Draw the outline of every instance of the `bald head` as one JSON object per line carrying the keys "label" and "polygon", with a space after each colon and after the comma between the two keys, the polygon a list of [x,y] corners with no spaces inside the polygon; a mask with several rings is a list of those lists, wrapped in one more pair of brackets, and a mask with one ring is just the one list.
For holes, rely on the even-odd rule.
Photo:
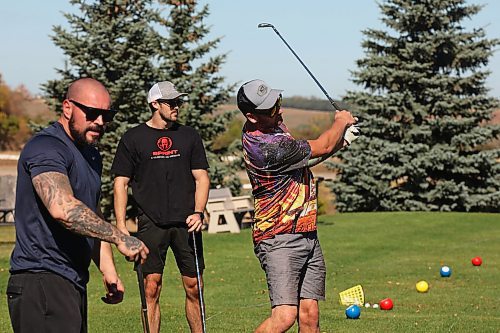
{"label": "bald head", "polygon": [[94,79],[90,78],[81,78],[71,83],[68,88],[66,98],[71,100],[75,100],[83,104],[97,108],[108,109],[111,103],[111,99],[107,90],[102,83]]}

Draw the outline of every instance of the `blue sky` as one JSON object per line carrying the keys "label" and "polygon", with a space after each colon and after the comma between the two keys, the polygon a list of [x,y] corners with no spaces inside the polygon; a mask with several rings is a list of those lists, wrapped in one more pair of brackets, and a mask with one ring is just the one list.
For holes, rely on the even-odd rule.
{"label": "blue sky", "polygon": [[[228,83],[241,83],[256,78],[264,79],[273,87],[285,89],[285,96],[297,95],[323,97],[322,93],[298,62],[272,29],[258,29],[257,25],[262,22],[272,23],[314,74],[332,97],[337,98],[345,94],[346,90],[360,89],[350,81],[350,71],[356,69],[355,61],[363,56],[361,45],[363,37],[361,31],[368,28],[384,28],[380,21],[380,12],[375,0],[357,0],[345,1],[323,0],[308,1],[288,0],[254,0],[250,1],[232,0],[202,0],[201,4],[208,3],[210,7],[210,14],[206,21],[211,27],[210,37],[223,36],[221,44],[214,54],[228,52],[228,60],[220,71]],[[23,84],[33,93],[40,93],[39,84],[58,77],[55,68],[63,68],[65,58],[61,50],[55,47],[50,37],[54,25],[67,25],[62,13],[76,10],[65,0],[17,0],[4,3],[0,12],[0,72],[7,84],[13,87]],[[479,14],[464,23],[467,28],[485,28],[488,38],[500,38],[500,23],[497,16],[500,11],[500,1],[492,0],[469,1],[469,3],[482,4],[486,6]],[[500,97],[500,48],[491,59],[488,67],[492,73],[487,81],[491,96]]]}

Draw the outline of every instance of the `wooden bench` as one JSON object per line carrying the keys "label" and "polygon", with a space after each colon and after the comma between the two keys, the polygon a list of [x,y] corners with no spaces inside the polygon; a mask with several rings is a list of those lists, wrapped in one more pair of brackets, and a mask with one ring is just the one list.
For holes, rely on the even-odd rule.
{"label": "wooden bench", "polygon": [[209,196],[206,208],[208,219],[208,233],[228,232],[235,233],[240,233],[240,226],[243,222],[243,218],[248,214],[253,215],[253,199],[249,196],[239,196],[233,197],[229,188],[219,188],[209,190]]}

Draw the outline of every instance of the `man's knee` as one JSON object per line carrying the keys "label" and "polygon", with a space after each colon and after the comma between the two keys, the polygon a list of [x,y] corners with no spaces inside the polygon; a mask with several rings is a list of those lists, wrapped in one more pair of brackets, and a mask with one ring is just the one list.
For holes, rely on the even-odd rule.
{"label": "man's knee", "polygon": [[[198,299],[199,292],[198,289],[198,282],[196,277],[191,277],[183,276],[182,278],[185,291],[187,297],[191,299]],[[203,281],[204,280],[200,279],[200,283],[202,288],[203,288]]]}
{"label": "man's knee", "polygon": [[319,326],[319,310],[318,301],[309,299],[308,300],[302,299],[300,303],[299,312],[299,320],[300,326],[315,327]]}
{"label": "man's knee", "polygon": [[273,308],[272,313],[273,320],[275,324],[279,323],[282,329],[286,330],[292,327],[297,319],[297,307],[290,305],[280,305]]}
{"label": "man's knee", "polygon": [[146,298],[155,300],[159,299],[162,283],[162,276],[163,275],[154,273],[152,274],[148,274],[145,279],[145,294]]}

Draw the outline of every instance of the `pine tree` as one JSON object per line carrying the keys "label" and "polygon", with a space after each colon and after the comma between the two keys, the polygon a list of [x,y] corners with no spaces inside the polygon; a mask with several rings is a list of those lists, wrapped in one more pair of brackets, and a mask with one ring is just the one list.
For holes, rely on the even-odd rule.
{"label": "pine tree", "polygon": [[486,125],[494,109],[499,107],[499,100],[489,96],[484,82],[490,73],[484,68],[500,40],[486,38],[483,28],[466,29],[462,22],[478,13],[482,7],[477,5],[466,5],[464,0],[388,0],[379,5],[388,31],[369,29],[363,32],[366,38],[362,43],[366,57],[357,61],[358,69],[353,72],[355,82],[365,90],[347,93],[347,100],[364,119],[363,136],[340,154],[343,162],[329,164],[340,171],[340,180],[332,185],[337,199],[337,208],[342,211],[434,210],[447,211],[500,211],[500,149],[480,150],[479,146],[497,137],[500,132],[499,126]]}
{"label": "pine tree", "polygon": [[[101,208],[106,218],[112,217],[113,203],[113,186],[110,170],[117,144],[125,131],[151,118],[151,114],[146,101],[147,92],[155,82],[166,80],[174,82],[179,90],[190,92],[190,104],[182,109],[181,121],[198,129],[206,143],[210,144],[210,140],[225,129],[225,124],[229,122],[231,115],[225,114],[211,118],[210,114],[226,99],[232,87],[222,88],[223,78],[216,75],[226,56],[217,56],[193,71],[190,62],[197,60],[215,48],[220,39],[203,44],[197,44],[209,31],[201,22],[208,14],[208,8],[204,7],[199,13],[195,11],[196,1],[163,1],[101,0],[95,1],[71,0],[72,4],[79,7],[79,14],[64,14],[70,26],[68,31],[59,26],[54,27],[53,41],[67,55],[67,63],[64,69],[57,69],[60,79],[48,81],[43,88],[53,107],[59,110],[69,83],[80,77],[92,77],[102,82],[110,92],[114,108],[120,111],[108,128],[99,146],[103,159],[102,195]],[[213,183],[233,185],[235,189],[238,184],[230,175],[230,166],[212,153],[208,152],[211,174],[217,176],[211,179]],[[129,214],[133,215],[136,208],[135,202],[129,198]],[[159,27],[165,27],[167,32],[158,31]],[[162,11],[166,8],[166,17],[162,17]]]}
{"label": "pine tree", "polygon": [[160,0],[161,4],[166,4],[169,8],[168,16],[161,21],[162,27],[166,28],[167,35],[161,43],[160,55],[161,59],[160,68],[161,79],[173,82],[180,91],[189,92],[189,103],[182,108],[180,115],[180,123],[194,127],[199,131],[205,145],[210,166],[209,173],[212,187],[223,185],[231,188],[233,193],[238,193],[241,186],[240,180],[234,172],[235,168],[241,168],[241,151],[239,138],[227,147],[214,147],[213,143],[217,136],[227,130],[235,112],[213,114],[217,107],[229,99],[231,93],[236,85],[224,86],[224,77],[217,74],[226,59],[226,55],[222,54],[207,58],[208,54],[215,49],[220,42],[220,38],[204,41],[210,29],[204,24],[204,20],[209,14],[209,7],[205,5],[198,9],[198,0]]}
{"label": "pine tree", "polygon": [[59,110],[69,83],[80,77],[92,77],[103,83],[110,92],[114,108],[120,110],[113,123],[109,124],[105,135],[99,145],[103,159],[102,196],[101,207],[105,216],[109,218],[112,213],[112,182],[110,170],[117,144],[126,130],[146,120],[151,114],[147,106],[146,99],[147,91],[156,80],[158,71],[150,51],[158,47],[159,37],[149,24],[158,18],[158,11],[152,8],[152,1],[133,1],[103,0],[92,2],[81,0],[72,0],[71,4],[79,6],[80,14],[64,14],[70,26],[68,31],[59,26],[55,26],[52,38],[55,44],[62,49],[67,58],[66,68],[57,71],[61,78],[49,81],[44,85],[45,95],[54,101],[54,106]]}

